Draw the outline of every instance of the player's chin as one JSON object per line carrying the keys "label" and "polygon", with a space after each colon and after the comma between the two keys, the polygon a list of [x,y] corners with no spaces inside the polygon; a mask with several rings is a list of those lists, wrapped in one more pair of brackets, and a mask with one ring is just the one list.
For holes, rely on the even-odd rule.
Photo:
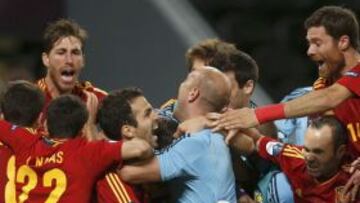
{"label": "player's chin", "polygon": [[311,167],[307,167],[307,171],[309,175],[316,178],[321,176],[321,172],[319,168]]}
{"label": "player's chin", "polygon": [[61,92],[71,92],[74,88],[76,84],[76,82],[72,82],[74,83],[62,83],[59,85],[61,90]]}

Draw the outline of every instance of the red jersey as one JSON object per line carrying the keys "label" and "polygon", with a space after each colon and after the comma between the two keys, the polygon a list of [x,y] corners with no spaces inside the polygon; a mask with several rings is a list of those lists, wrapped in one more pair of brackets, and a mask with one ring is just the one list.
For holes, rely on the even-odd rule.
{"label": "red jersey", "polygon": [[[11,203],[16,202],[15,195],[15,156],[9,147],[0,142],[0,174],[4,174],[0,176],[0,202]],[[26,128],[29,132],[34,134],[35,130],[30,128]]]}
{"label": "red jersey", "polygon": [[0,177],[0,202],[10,203],[15,202],[15,182],[14,184],[15,176],[15,157],[10,149],[5,145],[1,143],[0,144],[0,174],[2,174]]}
{"label": "red jersey", "polygon": [[121,178],[114,172],[108,172],[102,179],[97,182],[97,197],[98,203],[144,203],[148,202],[146,199],[144,192],[140,185],[137,186],[128,184],[121,180]]}
{"label": "red jersey", "polygon": [[337,203],[342,198],[341,191],[350,177],[350,174],[346,173],[345,171],[341,170],[330,179],[323,183],[319,183],[307,173],[305,161],[302,152],[302,147],[282,143],[268,137],[263,137],[258,141],[259,155],[264,158],[272,161],[277,164],[286,175],[290,183],[294,193],[294,198],[295,202],[300,203]]}
{"label": "red jersey", "polygon": [[17,202],[36,203],[41,202],[86,203],[90,202],[92,191],[97,179],[112,165],[117,164],[121,161],[121,150],[122,142],[106,141],[98,141],[88,142],[85,138],[79,137],[72,139],[60,141],[52,140],[46,137],[34,136],[24,129],[19,128],[4,121],[0,121],[0,140],[10,148],[14,153],[16,157],[15,165],[16,171],[16,177],[15,181],[16,187],[16,196]]}
{"label": "red jersey", "polygon": [[354,97],[348,99],[343,102],[334,109],[335,116],[345,125],[348,131],[350,148],[352,154],[356,156],[356,157],[360,156],[360,65],[357,65],[352,69],[344,74],[336,83],[337,83],[345,87],[353,93]]}
{"label": "red jersey", "polygon": [[[80,82],[76,84],[72,92],[72,94],[78,96],[79,96],[85,103],[87,99],[86,96],[85,91],[90,92],[95,94],[98,99],[99,102],[103,100],[106,96],[108,94],[104,91],[100,89],[93,86],[90,82],[86,81],[85,81],[80,83]],[[36,82],[36,83],[44,93],[45,95],[45,103],[44,107],[42,111],[41,123],[42,127],[43,127],[46,120],[46,112],[49,104],[53,99],[48,89],[47,85],[44,78],[41,79]]]}

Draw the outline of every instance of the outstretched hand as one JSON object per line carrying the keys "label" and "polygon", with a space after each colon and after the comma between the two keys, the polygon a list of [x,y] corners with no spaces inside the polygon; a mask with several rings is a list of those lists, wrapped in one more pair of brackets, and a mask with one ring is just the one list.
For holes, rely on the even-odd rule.
{"label": "outstretched hand", "polygon": [[209,127],[209,125],[211,121],[204,116],[200,116],[195,118],[189,119],[185,121],[180,124],[179,125],[176,132],[174,133],[174,137],[177,138],[184,134],[189,133],[194,133],[199,131],[207,127]]}
{"label": "outstretched hand", "polygon": [[91,141],[92,140],[97,140],[102,139],[105,137],[100,133],[99,133],[96,127],[95,121],[98,108],[98,99],[94,93],[86,91],[83,92],[86,94],[86,106],[89,113],[89,117],[84,127],[84,134],[87,139]]}
{"label": "outstretched hand", "polygon": [[243,108],[234,110],[230,109],[222,114],[216,114],[216,113],[209,115],[209,119],[213,120],[215,121],[211,123],[211,127],[213,127],[213,131],[218,131],[223,129],[227,130],[240,129],[247,129],[259,125],[254,109],[248,108]]}
{"label": "outstretched hand", "polygon": [[351,164],[348,172],[353,174],[352,175],[350,179],[349,179],[344,188],[343,193],[346,198],[345,199],[346,201],[344,202],[355,202],[357,201],[359,196],[360,178],[360,157],[351,163]]}

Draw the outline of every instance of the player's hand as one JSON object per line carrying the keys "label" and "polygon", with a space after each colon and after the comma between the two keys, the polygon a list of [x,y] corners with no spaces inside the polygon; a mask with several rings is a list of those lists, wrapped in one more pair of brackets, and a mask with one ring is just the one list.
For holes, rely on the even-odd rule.
{"label": "player's hand", "polygon": [[86,95],[86,106],[88,110],[89,114],[89,117],[88,122],[90,122],[95,123],[96,115],[98,108],[98,99],[94,93],[86,91],[84,91]]}
{"label": "player's hand", "polygon": [[177,138],[184,134],[189,133],[194,133],[199,131],[207,127],[210,123],[210,121],[204,116],[200,116],[195,118],[189,119],[185,121],[180,124],[179,125],[176,132],[175,131],[174,137]]}
{"label": "player's hand", "polygon": [[255,143],[261,136],[264,136],[255,128],[248,128],[250,129],[233,130],[229,130],[225,136],[225,141],[227,144],[231,143],[235,136],[247,136],[254,140]]}
{"label": "player's hand", "polygon": [[92,140],[97,140],[102,139],[105,137],[100,133],[99,133],[96,127],[95,121],[98,108],[98,99],[94,93],[86,91],[83,92],[86,94],[86,106],[89,113],[89,117],[84,127],[84,133],[86,138],[91,141]]}
{"label": "player's hand", "polygon": [[238,199],[238,203],[257,203],[252,199],[251,198],[249,195],[243,195]]}
{"label": "player's hand", "polygon": [[227,130],[238,129],[245,129],[257,126],[259,123],[256,117],[256,115],[254,109],[248,108],[240,108],[242,109],[233,110],[229,110],[222,114],[218,115],[218,119],[211,124],[212,126],[216,126],[213,130],[213,131],[217,131],[223,129]]}
{"label": "player's hand", "polygon": [[355,170],[357,170],[355,169],[360,170],[360,157],[359,157],[354,161],[352,162],[350,166],[349,173],[354,173]]}
{"label": "player's hand", "polygon": [[360,170],[356,169],[358,170],[355,170],[351,177],[346,184],[344,188],[343,193],[345,197],[351,197],[349,198],[344,198],[347,199],[345,202],[354,202],[359,199],[356,198],[359,196],[360,178]]}

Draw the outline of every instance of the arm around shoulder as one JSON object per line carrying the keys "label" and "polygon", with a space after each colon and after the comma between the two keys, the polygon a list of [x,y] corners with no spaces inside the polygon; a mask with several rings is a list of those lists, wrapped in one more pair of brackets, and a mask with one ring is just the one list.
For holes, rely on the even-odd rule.
{"label": "arm around shoulder", "polygon": [[133,164],[125,165],[119,170],[118,169],[118,173],[122,179],[123,180],[130,183],[135,184],[141,183],[152,182],[161,181],[161,179],[160,168],[158,159],[155,157],[151,158],[151,159]]}
{"label": "arm around shoulder", "polygon": [[153,156],[153,150],[151,146],[144,140],[135,138],[135,139],[130,140],[122,143],[121,154],[123,160],[134,159],[145,159],[149,158]]}

